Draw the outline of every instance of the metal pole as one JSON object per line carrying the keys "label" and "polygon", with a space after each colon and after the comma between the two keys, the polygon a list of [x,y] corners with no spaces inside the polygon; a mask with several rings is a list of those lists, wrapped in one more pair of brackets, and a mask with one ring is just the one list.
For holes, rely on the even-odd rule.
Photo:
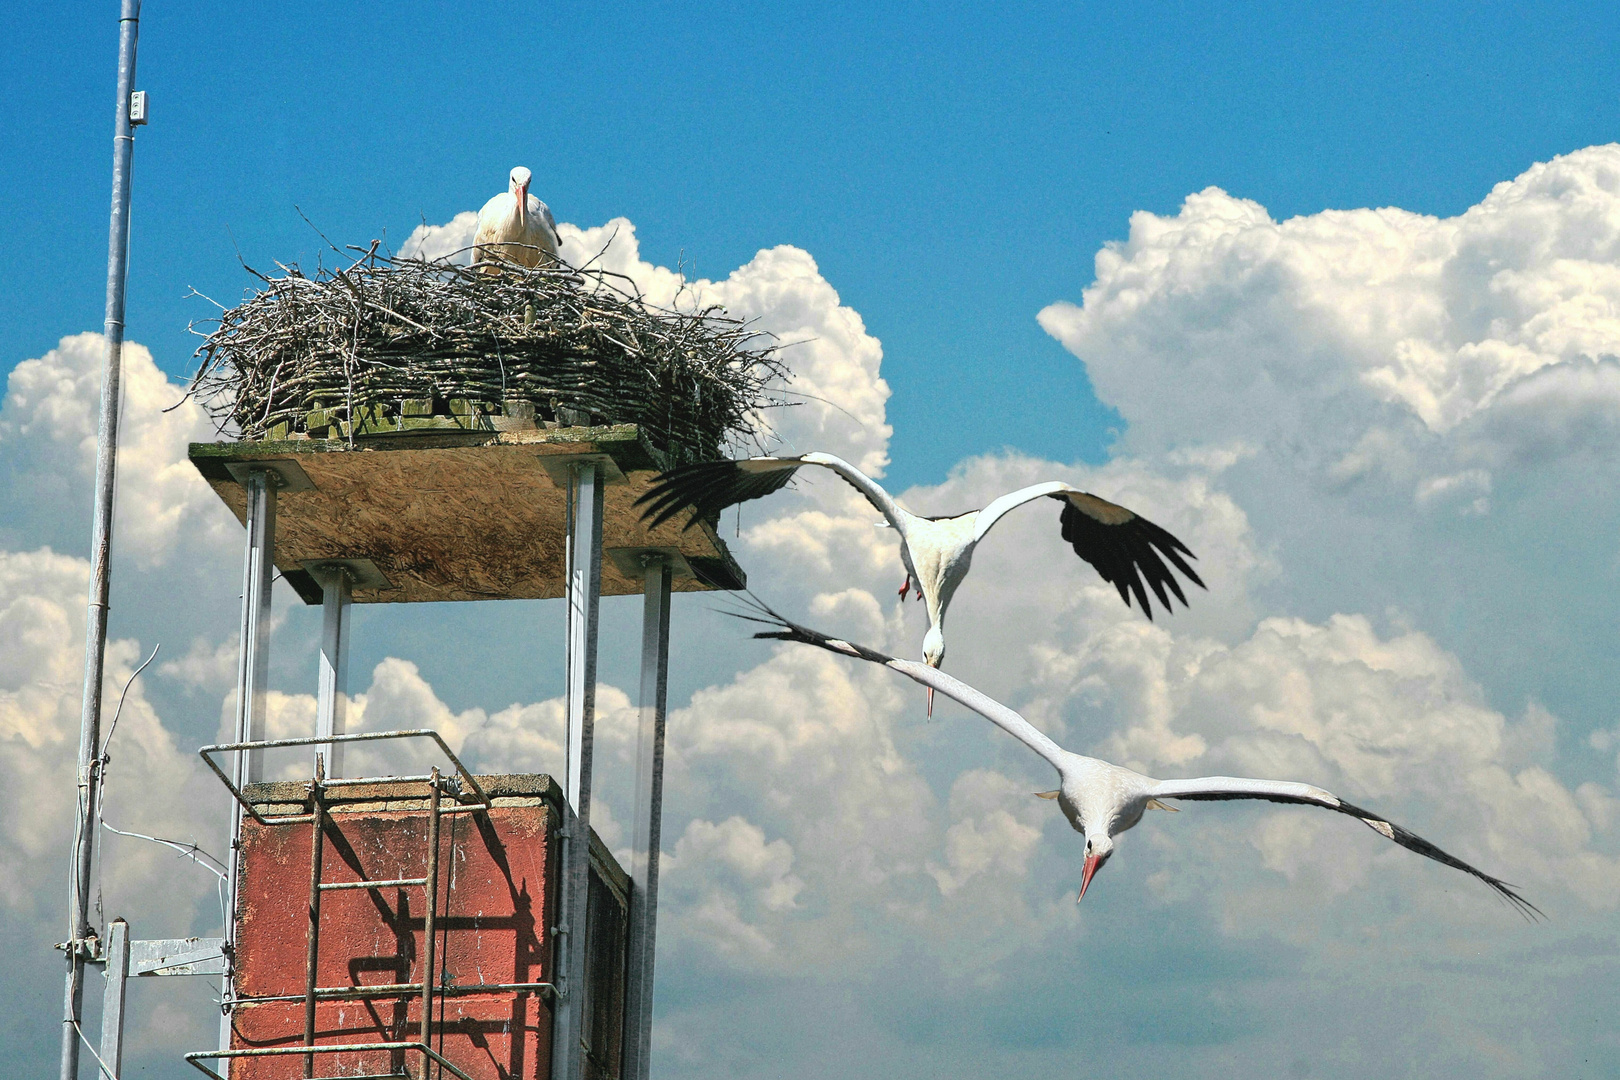
{"label": "metal pole", "polygon": [[121,918],[110,924],[105,957],[106,988],[104,992],[100,1054],[101,1061],[115,1077],[121,1075],[126,993],[129,970],[129,930],[127,921]]}
{"label": "metal pole", "polygon": [[565,851],[553,982],[559,982],[554,1012],[551,1075],[555,1080],[583,1080],[582,1046],[589,855],[589,823],[603,514],[602,473],[600,464],[590,461],[573,467],[567,583],[567,748],[565,797],[570,814]]}
{"label": "metal pole", "polygon": [[603,501],[601,467],[593,461],[576,467],[576,501],[570,545],[567,590],[568,647],[567,694],[568,726],[566,797],[582,820],[587,822],[590,797],[602,540]]}
{"label": "metal pole", "polygon": [[[236,737],[238,741],[261,741],[265,739],[265,713],[270,637],[268,621],[271,614],[274,548],[279,476],[270,470],[249,472],[243,483],[247,495],[246,532],[236,711]],[[262,780],[263,751],[238,751],[236,763],[238,787]]]}
{"label": "metal pole", "polygon": [[[269,618],[270,614],[278,475],[268,470],[254,470],[243,479],[247,504],[235,730],[236,742],[265,740],[265,703],[269,656]],[[234,919],[236,914],[239,867],[239,840],[243,811],[240,804],[233,804],[228,865],[226,924],[223,929],[228,964],[234,965]],[[238,790],[261,779],[263,750],[237,751],[233,778]],[[233,972],[228,971],[223,984],[226,1009],[221,1020],[221,1049],[230,1049]]]}
{"label": "metal pole", "polygon": [[[347,572],[340,567],[326,567],[320,573],[323,595],[323,627],[319,662],[318,687],[317,736],[326,737],[344,734],[346,729],[347,669],[352,592]],[[344,742],[318,744],[315,748],[316,754],[324,757],[327,777],[342,777]]]}
{"label": "metal pole", "polygon": [[122,0],[105,315],[106,348],[99,406],[98,449],[80,741],[77,766],[78,806],[71,868],[69,923],[72,937],[65,945],[66,961],[60,1080],[76,1080],[79,1061],[79,1022],[82,1012],[84,963],[95,953],[94,931],[89,922],[94,829],[99,788],[100,720],[108,609],[119,411],[121,406],[121,357],[124,328],[133,137],[130,114],[138,38],[139,0]]}
{"label": "metal pole", "polygon": [[[325,822],[323,758],[317,753],[313,778],[309,785],[312,822],[310,883],[307,912],[306,963],[306,986],[304,1006],[304,1045],[315,1046],[317,1005],[315,991],[318,984],[318,967],[322,897],[321,887]],[[313,1052],[304,1058],[304,1078],[314,1077],[315,1057]]]}
{"label": "metal pole", "polygon": [[649,1078],[658,882],[668,671],[671,577],[668,559],[652,555],[645,562],[644,606],[636,779],[636,804],[631,865],[632,884],[629,915],[623,1074],[624,1080],[645,1080]]}
{"label": "metal pole", "polygon": [[[436,765],[430,773],[430,801],[427,831],[426,902],[424,910],[424,942],[422,952],[422,985],[420,1041],[424,1046],[430,1046],[436,960],[436,908],[439,890],[441,814],[442,784],[439,770]],[[424,1061],[423,1080],[427,1079],[427,1065]]]}

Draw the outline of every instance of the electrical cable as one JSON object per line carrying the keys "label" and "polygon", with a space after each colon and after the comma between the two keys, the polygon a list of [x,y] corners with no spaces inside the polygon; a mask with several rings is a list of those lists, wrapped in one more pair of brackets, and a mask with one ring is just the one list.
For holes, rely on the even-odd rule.
{"label": "electrical cable", "polygon": [[[117,727],[128,693],[136,679],[155,659],[161,648],[160,642],[148,657],[127,679],[99,755],[94,767],[101,769],[102,798],[98,802],[96,817],[99,824],[107,831],[122,836],[149,841],[170,848],[217,877],[216,891],[219,897],[222,923],[225,917],[224,883],[226,879],[225,863],[195,843],[188,843],[115,827],[105,820],[105,810],[107,802],[107,778],[110,761],[109,748]],[[203,862],[198,855],[205,857],[210,862]]]}

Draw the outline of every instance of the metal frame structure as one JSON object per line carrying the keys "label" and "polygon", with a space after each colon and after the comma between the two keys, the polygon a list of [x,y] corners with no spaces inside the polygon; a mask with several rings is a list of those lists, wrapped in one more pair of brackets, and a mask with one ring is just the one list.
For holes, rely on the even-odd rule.
{"label": "metal frame structure", "polygon": [[[235,742],[201,748],[201,756],[234,797],[227,913],[233,921],[238,902],[240,829],[244,815],[265,824],[315,819],[320,814],[263,816],[245,796],[246,787],[258,778],[267,749],[312,746],[318,763],[311,798],[332,787],[379,780],[340,778],[341,765],[326,772],[324,762],[339,761],[347,743],[392,738],[431,737],[454,765],[461,782],[478,793],[480,805],[448,807],[444,813],[487,808],[488,799],[440,736],[428,730],[346,735],[343,722],[352,582],[347,568],[336,562],[310,567],[323,587],[323,623],[316,736],[298,739],[264,740],[264,698],[278,490],[291,490],[283,463],[232,467],[248,494]],[[603,523],[603,488],[610,478],[599,456],[582,456],[560,463],[567,487],[566,618],[566,715],[565,811],[557,924],[553,929],[555,985],[545,984],[553,1003],[552,1076],[562,1080],[583,1080],[590,815]],[[643,751],[638,757],[636,838],[639,852],[631,897],[632,995],[627,994],[625,1026],[628,1077],[645,1077],[650,1029],[652,925],[656,910],[657,815],[661,809],[663,720],[667,678],[670,584],[676,556],[655,552],[639,557],[646,581],[642,685]],[[218,1059],[225,1073],[238,1053],[230,1051],[231,972],[227,970],[220,1052],[191,1055],[188,1060]],[[234,925],[226,925],[224,951],[228,965],[234,950]],[[343,989],[314,987],[312,974],[308,1002]],[[442,783],[427,775],[386,780],[429,782],[437,793]],[[323,885],[311,884],[311,910],[317,912]],[[214,755],[235,755],[229,775]],[[311,957],[318,946],[318,934],[311,932]]]}
{"label": "metal frame structure", "polygon": [[[125,983],[134,974],[223,974],[223,1006],[219,1049],[186,1054],[186,1060],[209,1076],[227,1080],[236,1058],[304,1054],[304,1075],[312,1077],[319,1054],[386,1049],[419,1054],[460,1078],[465,1075],[429,1047],[426,1024],[417,1042],[314,1045],[314,1005],[321,999],[423,996],[423,1017],[428,1017],[435,995],[533,991],[548,995],[553,1015],[552,1077],[584,1080],[591,783],[606,470],[598,459],[584,455],[567,462],[566,656],[567,730],[564,802],[553,982],[435,987],[426,975],[421,983],[357,987],[316,986],[321,897],[331,889],[421,886],[437,896],[435,865],[423,879],[328,883],[320,881],[323,828],[313,830],[306,988],[298,996],[306,1005],[304,1046],[236,1051],[231,1048],[231,1010],[236,1002],[282,1000],[237,997],[232,980],[240,868],[240,831],[245,816],[263,824],[325,821],[324,794],[333,788],[382,782],[423,782],[429,789],[431,835],[443,814],[486,811],[493,803],[438,732],[427,729],[351,734],[343,731],[352,586],[376,568],[342,559],[306,565],[323,587],[323,627],[319,665],[317,733],[311,737],[272,740],[263,738],[278,496],[309,484],[294,465],[276,461],[232,467],[247,496],[235,741],[200,748],[201,758],[232,795],[227,921],[222,939],[131,942],[127,922],[114,922],[104,954],[90,932],[83,962],[108,963],[101,1065],[115,1079],[122,1048]],[[662,549],[614,549],[613,556],[621,571],[632,565],[643,579],[642,665],[621,1073],[627,1080],[645,1080],[649,1073],[651,1016],[672,578],[687,569],[679,553]],[[351,742],[430,738],[450,761],[454,774],[348,778],[340,776],[343,748]],[[264,814],[247,798],[246,789],[260,778],[267,750],[309,747],[315,759],[308,814]],[[425,972],[434,964],[431,928],[436,905],[429,902]],[[439,805],[446,792],[455,805]]]}

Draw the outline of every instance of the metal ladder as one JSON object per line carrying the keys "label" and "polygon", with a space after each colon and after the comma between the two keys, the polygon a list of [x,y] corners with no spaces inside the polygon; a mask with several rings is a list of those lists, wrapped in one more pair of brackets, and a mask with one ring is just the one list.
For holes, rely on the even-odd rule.
{"label": "metal ladder", "polygon": [[[324,838],[328,815],[325,806],[325,779],[322,758],[317,754],[316,775],[308,785],[312,826],[311,867],[308,911],[304,1046],[315,1047],[317,1000],[362,997],[401,997],[420,992],[421,998],[420,1045],[430,1046],[436,951],[435,928],[438,895],[442,781],[438,767],[433,767],[428,777],[429,800],[426,877],[340,882],[322,882]],[[318,987],[317,980],[322,898],[326,892],[357,889],[374,890],[393,888],[422,887],[425,895],[421,981],[360,987]],[[305,1054],[305,1078],[314,1078],[314,1049]],[[424,1061],[423,1080],[428,1072]]]}

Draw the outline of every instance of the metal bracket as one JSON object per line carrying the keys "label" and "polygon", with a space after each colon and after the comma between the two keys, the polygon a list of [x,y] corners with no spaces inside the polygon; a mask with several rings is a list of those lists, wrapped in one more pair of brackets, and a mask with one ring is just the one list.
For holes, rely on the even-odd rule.
{"label": "metal bracket", "polygon": [[226,463],[225,468],[237,482],[245,484],[249,476],[256,473],[270,473],[276,475],[280,482],[276,489],[278,494],[288,494],[312,490],[316,487],[298,463],[290,459],[272,459],[260,461],[240,461]]}
{"label": "metal bracket", "polygon": [[323,571],[340,570],[348,577],[350,588],[358,590],[381,590],[393,588],[391,583],[371,559],[364,558],[325,558],[300,560],[300,565],[314,577],[319,584]]}
{"label": "metal bracket", "polygon": [[590,463],[600,464],[604,484],[610,485],[627,483],[626,477],[612,457],[606,454],[543,454],[539,456],[540,465],[548,472],[557,488],[566,488],[570,478],[570,467]]}
{"label": "metal bracket", "polygon": [[195,938],[138,940],[130,942],[130,975],[137,976],[220,975],[225,973],[224,938]]}
{"label": "metal bracket", "polygon": [[612,561],[622,576],[632,580],[640,580],[646,576],[647,558],[655,556],[664,559],[669,568],[672,577],[683,577],[692,578],[696,576],[678,547],[634,547],[630,548],[607,548],[604,552]]}
{"label": "metal bracket", "polygon": [[102,940],[92,932],[87,937],[54,944],[53,948],[72,955],[78,955],[85,963],[105,963],[105,957],[102,951]]}

